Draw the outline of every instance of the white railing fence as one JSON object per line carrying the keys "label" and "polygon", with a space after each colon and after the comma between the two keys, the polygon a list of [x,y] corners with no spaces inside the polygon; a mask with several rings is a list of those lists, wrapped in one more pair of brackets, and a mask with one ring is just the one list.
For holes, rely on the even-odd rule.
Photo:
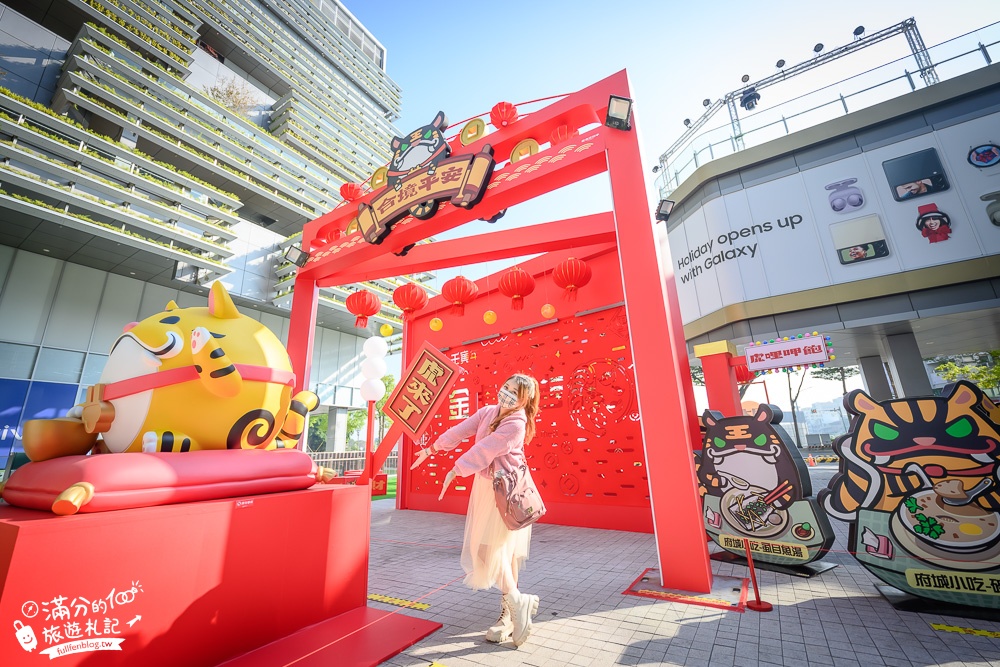
{"label": "white railing fence", "polygon": [[[359,470],[364,468],[365,453],[361,451],[329,452],[324,451],[318,452],[309,451],[309,455],[317,465],[332,469],[342,476],[346,470]],[[382,468],[382,472],[392,475],[397,473],[398,467],[398,451],[394,450],[390,454]]]}

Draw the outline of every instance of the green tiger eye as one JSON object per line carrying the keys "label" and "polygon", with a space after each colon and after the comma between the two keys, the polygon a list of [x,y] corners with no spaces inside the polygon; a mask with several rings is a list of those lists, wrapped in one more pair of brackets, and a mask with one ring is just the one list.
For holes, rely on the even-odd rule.
{"label": "green tiger eye", "polygon": [[946,429],[946,433],[950,436],[957,438],[964,438],[971,434],[973,430],[973,426],[970,420],[966,417],[962,417],[950,425]]}
{"label": "green tiger eye", "polygon": [[873,432],[876,437],[883,440],[895,440],[899,435],[899,431],[883,424],[876,422],[873,428]]}
{"label": "green tiger eye", "polygon": [[759,446],[763,446],[767,441],[767,436],[764,434],[760,434],[754,438],[753,443]]}
{"label": "green tiger eye", "polygon": [[717,447],[723,447],[726,445],[726,441],[724,439],[717,437],[716,436],[713,440],[713,444]]}

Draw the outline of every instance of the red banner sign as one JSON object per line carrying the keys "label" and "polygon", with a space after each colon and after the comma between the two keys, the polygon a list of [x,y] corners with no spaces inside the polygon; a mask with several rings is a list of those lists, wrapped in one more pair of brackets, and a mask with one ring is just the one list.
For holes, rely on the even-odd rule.
{"label": "red banner sign", "polygon": [[791,339],[787,341],[777,341],[757,346],[747,346],[744,351],[746,357],[748,370],[757,371],[820,363],[824,363],[830,360],[828,347],[823,335]]}
{"label": "red banner sign", "polygon": [[386,402],[382,411],[392,418],[395,424],[399,424],[410,438],[418,440],[431,422],[431,418],[440,410],[447,399],[451,387],[457,379],[460,369],[444,354],[425,342]]}

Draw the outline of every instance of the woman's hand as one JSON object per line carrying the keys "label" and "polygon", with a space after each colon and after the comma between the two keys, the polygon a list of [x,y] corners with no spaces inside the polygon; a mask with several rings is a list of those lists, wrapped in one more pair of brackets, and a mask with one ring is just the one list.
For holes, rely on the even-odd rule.
{"label": "woman's hand", "polygon": [[411,466],[410,465],[410,470],[413,470],[417,468],[421,465],[432,455],[433,451],[429,448],[422,448],[417,451],[415,460]]}
{"label": "woman's hand", "polygon": [[443,499],[445,493],[457,475],[453,469],[447,473],[443,483],[442,489],[439,495],[439,501]]}

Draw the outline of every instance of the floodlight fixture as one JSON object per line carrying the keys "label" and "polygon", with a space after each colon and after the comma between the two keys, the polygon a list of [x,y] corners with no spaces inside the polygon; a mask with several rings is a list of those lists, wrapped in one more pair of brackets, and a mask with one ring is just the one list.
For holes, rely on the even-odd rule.
{"label": "floodlight fixture", "polygon": [[703,100],[703,107],[707,107],[711,105],[711,100],[708,98],[707,98]]}
{"label": "floodlight fixture", "polygon": [[663,199],[659,203],[656,209],[655,214],[656,220],[665,222],[668,220],[675,203],[673,200]]}
{"label": "floodlight fixture", "polygon": [[611,94],[605,122],[605,125],[611,128],[628,131],[631,130],[631,115],[632,99]]}
{"label": "floodlight fixture", "polygon": [[814,46],[813,50],[817,55],[824,49],[824,45],[822,43],[818,43]]}
{"label": "floodlight fixture", "polygon": [[657,173],[658,173],[660,169],[660,165],[657,164],[652,167],[652,173],[656,174]]}
{"label": "floodlight fixture", "polygon": [[744,74],[741,78],[742,83],[746,83],[750,80],[750,76],[748,74]]}
{"label": "floodlight fixture", "polygon": [[683,122],[686,128],[691,126],[691,121],[689,118],[685,118]]}
{"label": "floodlight fixture", "polygon": [[864,26],[860,25],[854,29],[853,34],[855,38],[859,38],[865,33],[865,29]]}
{"label": "floodlight fixture", "polygon": [[776,65],[775,65],[777,69],[781,69],[785,66],[786,62],[784,59],[779,59],[776,63]]}
{"label": "floodlight fixture", "polygon": [[300,246],[292,245],[286,251],[284,257],[287,260],[298,267],[304,267],[309,258],[309,253],[304,251]]}
{"label": "floodlight fixture", "polygon": [[748,111],[752,111],[756,106],[760,99],[760,93],[756,92],[755,87],[749,87],[742,93],[740,101],[740,106]]}

